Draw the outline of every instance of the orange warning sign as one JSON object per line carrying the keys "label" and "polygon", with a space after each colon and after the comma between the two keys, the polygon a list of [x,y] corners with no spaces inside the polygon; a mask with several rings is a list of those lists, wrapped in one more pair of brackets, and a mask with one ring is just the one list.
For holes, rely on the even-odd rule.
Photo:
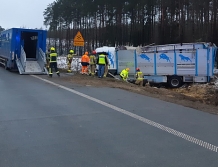
{"label": "orange warning sign", "polygon": [[74,46],[84,46],[84,38],[83,38],[81,33],[80,32],[79,30],[74,38],[74,41],[73,42]]}

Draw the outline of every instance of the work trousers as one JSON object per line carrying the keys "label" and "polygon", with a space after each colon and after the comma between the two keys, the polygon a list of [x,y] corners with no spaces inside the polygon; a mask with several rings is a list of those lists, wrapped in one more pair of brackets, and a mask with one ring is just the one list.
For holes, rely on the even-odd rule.
{"label": "work trousers", "polygon": [[89,63],[87,62],[81,62],[82,68],[81,74],[82,73],[83,74],[88,74],[88,67]]}
{"label": "work trousers", "polygon": [[95,71],[96,65],[94,64],[92,64],[90,65],[91,75],[95,75]]}
{"label": "work trousers", "polygon": [[98,77],[101,78],[103,77],[105,70],[105,65],[99,65],[98,73]]}
{"label": "work trousers", "polygon": [[57,62],[50,62],[49,67],[49,76],[52,76],[53,74],[53,68],[54,68],[57,75],[59,76],[59,74],[60,76],[59,71],[57,67]]}
{"label": "work trousers", "polygon": [[104,76],[105,78],[107,76],[108,72],[108,65],[105,65]]}
{"label": "work trousers", "polygon": [[143,80],[136,80],[135,83],[136,85],[143,86]]}
{"label": "work trousers", "polygon": [[68,66],[68,72],[71,72],[71,66],[72,60],[68,60],[67,64]]}

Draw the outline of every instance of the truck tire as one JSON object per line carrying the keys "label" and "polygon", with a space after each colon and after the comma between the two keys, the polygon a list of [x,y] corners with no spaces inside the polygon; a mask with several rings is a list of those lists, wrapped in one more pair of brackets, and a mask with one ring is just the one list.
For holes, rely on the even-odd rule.
{"label": "truck tire", "polygon": [[183,82],[182,79],[182,77],[176,76],[170,76],[168,79],[168,83],[170,87],[175,88],[177,88],[181,86]]}
{"label": "truck tire", "polygon": [[145,85],[149,82],[145,79],[143,79],[143,87],[145,87]]}

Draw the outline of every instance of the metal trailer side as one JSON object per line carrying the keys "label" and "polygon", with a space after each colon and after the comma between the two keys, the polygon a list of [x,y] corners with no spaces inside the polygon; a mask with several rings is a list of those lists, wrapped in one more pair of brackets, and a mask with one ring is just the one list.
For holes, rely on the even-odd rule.
{"label": "metal trailer side", "polygon": [[13,29],[9,29],[11,30],[6,30],[0,33],[0,63],[4,66],[5,66],[6,69],[14,66],[14,61],[13,63],[15,52],[15,44],[13,36]]}

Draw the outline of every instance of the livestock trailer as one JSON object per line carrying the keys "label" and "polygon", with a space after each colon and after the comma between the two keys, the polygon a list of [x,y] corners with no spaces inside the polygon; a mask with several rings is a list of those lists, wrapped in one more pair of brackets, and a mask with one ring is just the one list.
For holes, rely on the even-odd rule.
{"label": "livestock trailer", "polygon": [[135,51],[123,50],[118,50],[116,54],[117,56],[117,70],[119,74],[123,68],[130,67],[130,73],[134,74],[137,67],[143,72],[144,78],[150,82],[161,83],[168,83],[172,87],[179,87],[184,82],[200,82],[204,83],[209,82],[214,75],[214,68],[216,53],[217,48],[215,44],[207,43],[191,43],[177,44],[159,45],[143,47],[141,49],[141,54]]}

